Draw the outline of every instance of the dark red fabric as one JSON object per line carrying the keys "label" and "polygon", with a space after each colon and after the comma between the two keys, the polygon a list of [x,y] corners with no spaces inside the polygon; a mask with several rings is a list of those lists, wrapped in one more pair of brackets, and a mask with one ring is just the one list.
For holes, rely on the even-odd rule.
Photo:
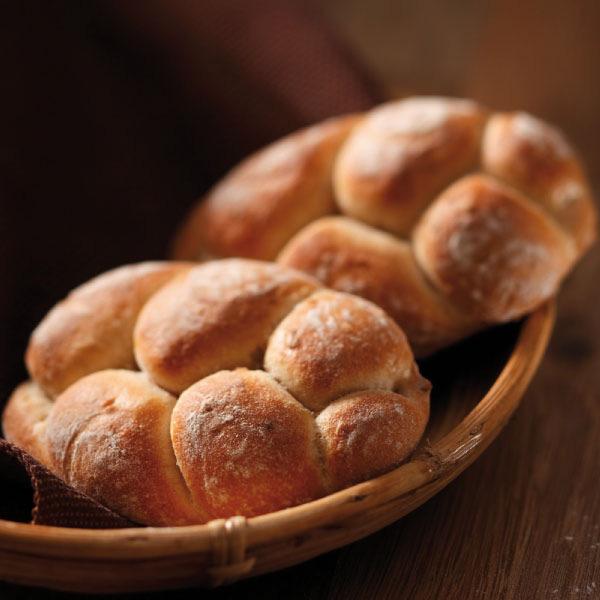
{"label": "dark red fabric", "polygon": [[[163,257],[176,227],[198,195],[249,152],[293,130],[328,116],[365,109],[379,99],[378,92],[319,16],[303,3],[283,0],[203,0],[146,0],[142,2],[103,0],[75,3],[68,0],[25,0],[3,6],[0,63],[4,85],[0,100],[0,323],[0,402],[27,375],[21,358],[30,332],[53,304],[81,282],[102,271],[123,263]],[[124,527],[129,522],[66,486],[32,458],[4,441],[0,441],[0,518],[71,527]]]}

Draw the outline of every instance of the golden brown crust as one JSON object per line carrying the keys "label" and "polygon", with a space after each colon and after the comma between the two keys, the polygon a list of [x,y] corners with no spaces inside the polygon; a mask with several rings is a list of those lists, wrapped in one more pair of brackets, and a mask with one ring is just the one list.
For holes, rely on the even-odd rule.
{"label": "golden brown crust", "polygon": [[357,392],[341,398],[332,403],[320,413],[316,420],[323,442],[325,463],[332,485],[339,489],[384,473],[398,465],[408,457],[416,447],[425,429],[429,415],[428,395],[412,398],[388,391],[373,390]]}
{"label": "golden brown crust", "polygon": [[229,259],[197,266],[156,293],[141,312],[135,331],[135,354],[140,366],[151,375],[154,381],[166,389],[176,392],[182,391],[206,375],[222,369],[259,366],[268,339],[275,326],[291,309],[294,305],[319,287],[316,281],[304,274],[272,264],[249,260]]}
{"label": "golden brown crust", "polygon": [[596,237],[596,213],[590,190],[575,152],[557,129],[523,112],[496,114],[488,123],[483,140],[482,155],[483,166],[487,171],[527,194],[545,208],[575,241],[579,254],[585,252]]}
{"label": "golden brown crust", "polygon": [[32,334],[26,354],[26,364],[33,379],[51,396],[57,395],[78,379],[92,372],[108,368],[134,368],[132,332],[139,311],[150,296],[176,274],[188,268],[184,263],[149,262],[125,266],[112,270],[93,279],[74,290],[48,313]]}
{"label": "golden brown crust", "polygon": [[[333,291],[319,291],[316,280],[277,266],[233,260],[199,267],[160,264],[140,265],[109,273],[81,287],[50,313],[33,335],[26,359],[33,378],[51,395],[66,389],[52,408],[40,388],[28,383],[15,392],[2,419],[8,436],[44,460],[77,487],[133,519],[152,524],[190,523],[237,513],[258,514],[300,502],[391,468],[412,452],[427,420],[429,385],[419,374],[405,339],[390,319],[369,303]],[[596,215],[583,169],[559,132],[525,114],[495,114],[467,101],[420,98],[391,103],[361,116],[337,120],[302,131],[253,156],[213,189],[185,227],[178,245],[179,256],[196,257],[199,253],[271,258],[294,236],[280,254],[280,262],[298,267],[333,287],[359,293],[387,309],[405,327],[419,354],[430,352],[486,324],[519,317],[556,292],[563,277],[596,237]],[[134,367],[131,338],[135,322],[135,350],[139,365],[165,389],[185,391],[174,412],[171,442],[169,428],[175,399],[140,373],[104,370],[80,379],[85,374],[109,367]],[[212,374],[218,369],[259,365],[266,346],[265,367],[271,374],[241,370]],[[173,445],[197,504],[193,500],[175,463]],[[299,402],[318,411],[320,437],[316,438],[314,418]],[[368,223],[411,239],[403,240],[373,228]],[[245,446],[238,461],[227,453]],[[322,218],[337,208],[347,216]]]}
{"label": "golden brown crust", "polygon": [[515,190],[485,175],[473,175],[461,179],[441,194],[423,216],[415,231],[414,238],[415,250],[420,266],[429,277],[455,304],[489,322],[503,322],[517,317],[531,310],[555,293],[561,280],[572,264],[575,255],[573,244],[543,211]]}
{"label": "golden brown crust", "polygon": [[[515,190],[526,202],[541,209],[573,241],[574,256],[568,260],[568,271],[596,239],[597,216],[589,185],[576,154],[556,129],[525,113],[492,113],[475,103],[466,100],[421,97],[393,101],[365,113],[338,147],[333,170],[333,189],[337,210],[358,223],[356,227],[336,225],[326,216],[312,214],[298,232],[280,226],[275,246],[271,246],[272,231],[260,228],[261,246],[281,247],[283,235],[290,239],[280,252],[278,261],[307,271],[338,290],[359,293],[381,305],[404,327],[417,355],[428,354],[467,335],[485,325],[522,316],[539,302],[556,293],[565,274],[564,245],[560,238],[550,260],[543,260],[534,271],[531,286],[522,286],[523,268],[514,269],[516,281],[503,284],[513,297],[510,301],[501,295],[496,306],[494,297],[488,297],[483,312],[462,298],[462,293],[447,295],[448,283],[438,288],[439,278],[431,277],[429,284],[400,236],[412,245],[416,225],[428,208],[458,180],[469,174],[486,175]],[[257,173],[251,185],[235,176],[237,195],[245,199],[244,210],[248,214],[260,211],[264,201],[254,192],[270,180]],[[252,251],[219,235],[219,245],[211,248],[212,254],[250,256]],[[529,237],[540,220],[536,214],[528,227],[523,220],[520,229],[513,232],[514,246],[531,246]],[[275,189],[269,199],[269,211],[291,211],[284,187]],[[226,214],[227,210],[218,193],[210,193],[197,210]],[[200,246],[206,245],[201,236],[213,234],[208,222],[196,221],[190,234]],[[303,177],[293,159],[278,172],[278,177]],[[293,203],[299,212],[313,200],[299,187]],[[303,156],[302,146],[292,135],[286,142],[289,155]],[[504,268],[490,278],[511,277],[512,269]],[[379,239],[361,225],[372,225],[382,230]],[[421,243],[420,254],[437,253],[440,247],[427,248]],[[547,279],[541,277],[539,269],[550,268]],[[269,147],[252,160],[270,155]],[[531,289],[537,281],[543,287],[536,293]],[[391,237],[384,238],[384,232],[397,236],[395,245]],[[457,249],[459,254],[469,254],[469,248]],[[550,240],[543,231],[538,236]],[[479,278],[474,273],[467,280]]]}
{"label": "golden brown crust", "polygon": [[[151,295],[138,316],[134,331],[136,356],[144,372],[111,369],[97,371],[75,381],[53,401],[33,382],[17,388],[2,417],[7,437],[34,454],[72,486],[132,520],[149,525],[172,525],[196,523],[237,514],[251,516],[284,508],[319,497],[343,481],[338,471],[330,474],[324,444],[310,408],[320,409],[344,393],[372,388],[393,390],[417,402],[428,403],[429,385],[420,375],[405,337],[394,321],[375,305],[363,299],[338,292],[321,290],[317,281],[303,273],[277,265],[250,260],[231,259],[195,266],[175,267],[181,272]],[[74,294],[82,315],[90,315],[86,297],[92,307],[112,300],[108,292],[113,289],[115,302],[137,315],[140,269],[130,268],[123,271],[132,275],[132,287],[114,285],[114,274],[98,279]],[[269,343],[265,365],[281,382],[265,371],[216,371],[228,365],[262,364],[262,351]],[[100,326],[112,312],[108,308],[100,319],[90,318],[95,339],[107,339]],[[405,430],[416,423],[409,419],[398,430],[397,450],[406,447]],[[156,384],[170,389],[185,390],[179,400]],[[385,451],[390,468],[402,457]],[[365,465],[356,460],[358,479],[367,473]],[[86,323],[83,317],[76,335],[83,336]],[[66,300],[65,313],[75,310]],[[374,470],[385,468],[380,460]],[[63,333],[73,336],[66,326]]]}
{"label": "golden brown crust", "polygon": [[173,413],[172,430],[173,443],[179,466],[196,502],[211,518],[226,517],[236,514],[252,516],[284,508],[314,499],[325,493],[325,485],[318,453],[316,428],[313,416],[265,372],[239,369],[233,371],[222,371],[207,377],[190,388],[180,398]]}
{"label": "golden brown crust", "polygon": [[375,305],[355,296],[331,291],[319,291],[297,305],[272,333],[265,355],[265,369],[308,408],[317,411],[339,396],[356,390],[373,389],[392,389],[410,375],[413,357],[404,334],[392,319]]}
{"label": "golden brown crust", "polygon": [[354,130],[348,141],[343,146],[336,162],[334,180],[336,198],[342,212],[367,223],[404,236],[408,235],[419,215],[437,194],[454,179],[475,166],[478,158],[479,140],[486,113],[471,101],[430,97],[390,102],[372,110]]}
{"label": "golden brown crust", "polygon": [[290,135],[248,158],[226,176],[193,211],[177,239],[173,255],[181,259],[193,259],[209,257],[241,256],[266,260],[273,259],[289,238],[305,225],[314,219],[333,212],[335,206],[332,193],[331,176],[333,160],[338,149],[356,121],[356,117],[345,117],[330,120]]}
{"label": "golden brown crust", "polygon": [[49,465],[45,437],[46,420],[53,405],[52,401],[35,382],[25,382],[16,388],[7,402],[2,415],[2,427],[5,438],[10,442],[22,448],[43,464]]}
{"label": "golden brown crust", "polygon": [[299,232],[288,244],[278,258],[278,263],[306,272],[324,283],[327,287],[361,296],[380,306],[400,325],[410,341],[415,356],[424,356],[461,338],[478,328],[480,321],[463,314],[455,309],[427,280],[415,260],[411,244],[405,241],[349,218],[338,216],[319,219]]}
{"label": "golden brown crust", "polygon": [[76,489],[92,497],[121,514],[135,521],[150,525],[173,525],[204,522],[207,516],[194,505],[177,466],[169,434],[171,414],[176,401],[174,397],[150,382],[144,374],[129,371],[107,370],[88,375],[71,386],[58,397],[47,421],[48,452],[53,470]]}

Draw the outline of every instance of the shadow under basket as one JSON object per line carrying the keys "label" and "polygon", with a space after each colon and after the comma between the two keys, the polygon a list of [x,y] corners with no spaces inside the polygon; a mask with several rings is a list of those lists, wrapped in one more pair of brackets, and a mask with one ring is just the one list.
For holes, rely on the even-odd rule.
{"label": "shadow under basket", "polygon": [[453,480],[485,450],[503,428],[518,405],[543,356],[554,324],[555,305],[550,301],[522,321],[488,330],[422,363],[422,373],[433,382],[432,415],[423,442],[409,462],[384,475],[303,505],[253,518],[234,517],[197,526],[108,530],[90,530],[31,525],[0,520],[0,578],[8,581],[57,589],[98,593],[154,590],[191,586],[216,586],[290,566],[352,542],[384,527],[415,509]]}

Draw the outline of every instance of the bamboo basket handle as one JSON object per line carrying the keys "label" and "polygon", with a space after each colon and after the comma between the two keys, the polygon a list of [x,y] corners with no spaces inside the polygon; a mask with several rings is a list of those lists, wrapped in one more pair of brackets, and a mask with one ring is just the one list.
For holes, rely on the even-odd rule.
{"label": "bamboo basket handle", "polygon": [[251,571],[256,561],[256,557],[246,557],[247,531],[247,519],[242,516],[235,516],[230,518],[214,520],[208,523],[210,534],[213,566],[207,569],[210,586],[215,587],[234,582]]}

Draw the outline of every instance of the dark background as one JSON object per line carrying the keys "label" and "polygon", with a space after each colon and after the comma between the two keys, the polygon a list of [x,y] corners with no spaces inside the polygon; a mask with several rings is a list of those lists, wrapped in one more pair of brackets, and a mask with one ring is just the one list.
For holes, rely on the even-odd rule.
{"label": "dark background", "polygon": [[[247,152],[300,126],[333,114],[363,108],[380,97],[420,93],[471,96],[496,109],[524,108],[560,125],[583,155],[596,190],[600,189],[600,5],[593,0],[543,1],[326,0],[313,10],[283,1],[108,0],[92,2],[40,1],[0,2],[0,285],[0,392],[3,399],[25,374],[21,358],[30,331],[52,303],[88,277],[124,262],[165,257],[171,234],[196,196]],[[214,592],[176,592],[167,597],[263,598],[600,598],[600,388],[599,335],[600,251],[596,248],[570,278],[560,295],[558,324],[548,354],[518,413],[492,447],[453,484],[413,514],[365,540],[295,568]],[[64,595],[0,584],[1,598],[60,598]]]}

